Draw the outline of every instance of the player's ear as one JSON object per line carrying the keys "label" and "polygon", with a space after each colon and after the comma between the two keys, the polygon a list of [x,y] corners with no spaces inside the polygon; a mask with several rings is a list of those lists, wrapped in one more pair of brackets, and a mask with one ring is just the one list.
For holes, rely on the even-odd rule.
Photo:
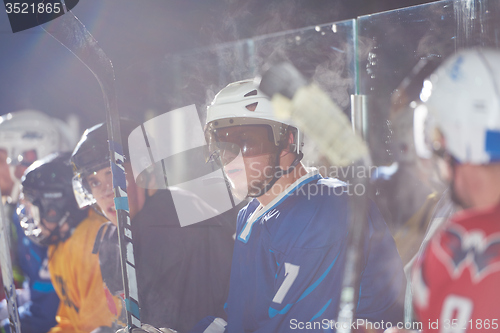
{"label": "player's ear", "polygon": [[292,152],[293,151],[292,147],[294,142],[294,137],[292,132],[290,130],[287,135],[286,143],[285,143],[280,155],[282,157]]}
{"label": "player's ear", "polygon": [[288,131],[288,136],[286,146],[284,150],[290,152],[294,149],[291,149],[292,144],[293,146],[294,140],[294,136],[292,132],[293,131]]}
{"label": "player's ear", "polygon": [[292,131],[289,131],[288,136],[288,145],[291,145],[294,141],[294,136]]}

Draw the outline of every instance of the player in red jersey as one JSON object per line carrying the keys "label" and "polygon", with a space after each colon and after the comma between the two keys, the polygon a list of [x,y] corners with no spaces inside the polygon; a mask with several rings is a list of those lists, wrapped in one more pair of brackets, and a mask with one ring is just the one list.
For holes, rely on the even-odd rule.
{"label": "player in red jersey", "polygon": [[425,251],[413,269],[413,300],[417,316],[422,325],[423,332],[483,332],[500,331],[500,288],[497,283],[500,279],[500,51],[476,49],[460,52],[446,61],[426,80],[420,97],[424,103],[419,112],[428,112],[428,126],[427,145],[440,159],[444,178],[450,185],[453,200],[464,209],[453,217],[429,242]]}

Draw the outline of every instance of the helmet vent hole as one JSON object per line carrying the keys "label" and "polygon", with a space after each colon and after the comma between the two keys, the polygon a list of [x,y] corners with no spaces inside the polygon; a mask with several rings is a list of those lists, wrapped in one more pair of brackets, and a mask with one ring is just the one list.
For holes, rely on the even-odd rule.
{"label": "helmet vent hole", "polygon": [[257,102],[250,104],[245,107],[250,111],[255,111],[258,104],[258,102]]}
{"label": "helmet vent hole", "polygon": [[255,96],[257,95],[257,90],[253,90],[244,95],[244,97]]}

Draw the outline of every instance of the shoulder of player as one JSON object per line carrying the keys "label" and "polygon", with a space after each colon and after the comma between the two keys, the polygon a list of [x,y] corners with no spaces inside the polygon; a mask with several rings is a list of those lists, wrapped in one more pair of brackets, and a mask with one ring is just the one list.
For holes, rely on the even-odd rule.
{"label": "shoulder of player", "polygon": [[[289,205],[289,211],[284,214],[282,225],[274,238],[278,243],[282,243],[280,239],[287,239],[292,242],[294,248],[317,248],[328,247],[338,243],[346,237],[348,230],[350,210],[349,198],[343,194],[335,195],[327,194],[326,191],[321,194],[321,187],[316,195],[313,188],[310,188],[311,193],[300,200]],[[331,184],[319,184],[319,186],[328,186]],[[285,247],[290,247],[290,243]],[[286,237],[280,234],[288,235]]]}
{"label": "shoulder of player", "polygon": [[[350,218],[352,211],[350,201],[354,194],[349,192],[349,185],[342,181],[332,178],[322,178],[316,182],[319,188],[310,187],[304,191],[306,195],[289,207],[292,207],[290,212],[286,215],[290,220],[285,222],[286,228],[301,230],[294,247],[315,248],[329,246],[336,244],[346,238],[349,226]],[[369,237],[375,232],[385,232],[387,227],[375,203],[369,199],[368,219]],[[295,224],[303,225],[303,227],[295,226]]]}
{"label": "shoulder of player", "polygon": [[299,233],[294,245],[295,248],[317,248],[328,247],[343,241],[347,237],[349,221],[348,216],[348,208],[339,206],[338,209],[332,210],[325,208],[320,208],[312,214],[301,232]]}
{"label": "shoulder of player", "polygon": [[[344,205],[348,200],[348,185],[340,180],[332,178],[319,178],[321,179],[312,180],[293,189],[293,190],[287,188],[286,193],[282,194],[283,197],[277,207],[286,208],[288,209],[296,207],[309,209],[314,206],[321,206],[325,205],[334,210],[337,205]],[[249,207],[253,207],[250,204]]]}
{"label": "shoulder of player", "polygon": [[289,196],[294,196],[305,197],[309,200],[328,200],[334,197],[343,197],[348,195],[348,192],[350,185],[338,179],[334,178],[321,178],[316,180],[309,182],[299,187],[292,192],[290,192]]}
{"label": "shoulder of player", "polygon": [[345,182],[337,178],[325,177],[324,178],[320,178],[317,182],[319,184],[330,187],[335,188],[337,188],[341,187],[346,188],[348,184]]}
{"label": "shoulder of player", "polygon": [[[330,217],[334,218],[337,213],[343,212],[349,210],[350,206],[349,207],[350,196],[348,190],[348,186],[346,183],[334,178],[323,178],[313,181],[302,186],[292,193],[291,194],[290,206],[302,210],[307,210],[314,212],[315,216],[327,214],[335,214]],[[322,219],[314,219],[317,221],[322,221]],[[294,201],[293,197],[297,197]]]}
{"label": "shoulder of player", "polygon": [[242,222],[246,221],[246,219],[259,205],[259,204],[258,200],[254,198],[255,199],[250,200],[247,205],[246,205],[240,209],[237,215],[237,219],[238,223],[242,223]]}

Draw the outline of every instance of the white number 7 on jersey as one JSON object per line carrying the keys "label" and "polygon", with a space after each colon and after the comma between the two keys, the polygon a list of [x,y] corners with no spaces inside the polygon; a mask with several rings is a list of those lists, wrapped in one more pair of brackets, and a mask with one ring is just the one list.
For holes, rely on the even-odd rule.
{"label": "white number 7 on jersey", "polygon": [[284,298],[291,287],[297,276],[299,272],[300,266],[291,264],[289,263],[284,263],[285,271],[285,278],[282,284],[276,293],[274,299],[273,297],[273,302],[276,303],[281,304]]}

